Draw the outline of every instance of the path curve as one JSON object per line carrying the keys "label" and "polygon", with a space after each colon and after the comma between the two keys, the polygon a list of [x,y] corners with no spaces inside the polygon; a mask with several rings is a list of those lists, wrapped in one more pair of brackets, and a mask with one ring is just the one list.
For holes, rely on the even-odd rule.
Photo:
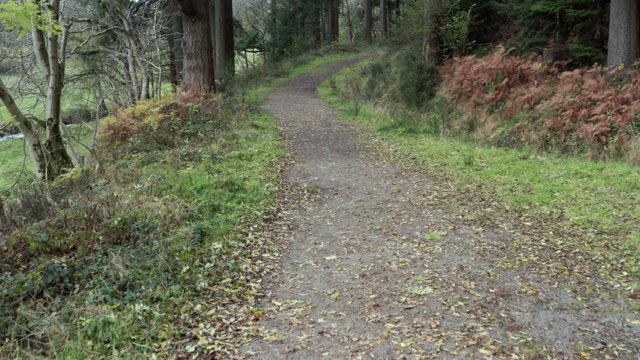
{"label": "path curve", "polygon": [[351,359],[508,358],[513,354],[530,358],[553,356],[564,358],[579,357],[582,350],[599,357],[635,358],[638,347],[638,329],[630,329],[624,322],[630,315],[625,305],[606,298],[581,299],[567,287],[580,279],[567,279],[565,283],[552,282],[533,264],[525,268],[497,268],[494,258],[504,243],[521,241],[522,234],[510,225],[485,227],[463,221],[446,200],[451,188],[401,164],[381,160],[360,140],[360,131],[338,118],[317,96],[316,89],[321,82],[344,66],[352,65],[352,59],[314,70],[286,83],[269,96],[265,108],[274,114],[293,156],[283,179],[288,186],[300,189],[312,198],[283,211],[286,229],[279,241],[284,250],[280,262],[281,273],[267,288],[261,307],[267,311],[258,322],[259,336],[240,349],[240,357],[254,359]]}

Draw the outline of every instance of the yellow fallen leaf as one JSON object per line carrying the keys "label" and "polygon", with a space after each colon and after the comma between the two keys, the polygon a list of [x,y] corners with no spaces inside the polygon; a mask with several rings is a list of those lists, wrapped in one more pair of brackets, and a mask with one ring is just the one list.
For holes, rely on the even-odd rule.
{"label": "yellow fallen leaf", "polygon": [[627,318],[626,320],[628,324],[629,323],[635,325],[640,325],[640,320],[632,320]]}

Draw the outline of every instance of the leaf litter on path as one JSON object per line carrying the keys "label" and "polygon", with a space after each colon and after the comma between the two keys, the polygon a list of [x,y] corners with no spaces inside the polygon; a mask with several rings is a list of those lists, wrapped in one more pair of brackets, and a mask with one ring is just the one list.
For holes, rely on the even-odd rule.
{"label": "leaf litter on path", "polygon": [[314,88],[347,63],[338,63],[322,72],[304,74],[282,86],[269,97],[265,107],[275,114],[293,157],[283,177],[289,200],[273,237],[282,251],[280,260],[270,259],[281,269],[263,282],[265,295],[256,308],[265,310],[248,327],[252,340],[245,343],[234,357],[255,359],[385,359],[476,358],[530,359],[535,358],[636,358],[640,350],[639,303],[625,296],[625,291],[592,269],[603,265],[581,251],[564,248],[562,240],[531,220],[519,222],[502,216],[492,199],[477,199],[473,194],[457,193],[433,171],[380,157],[380,141],[340,120],[318,99]]}

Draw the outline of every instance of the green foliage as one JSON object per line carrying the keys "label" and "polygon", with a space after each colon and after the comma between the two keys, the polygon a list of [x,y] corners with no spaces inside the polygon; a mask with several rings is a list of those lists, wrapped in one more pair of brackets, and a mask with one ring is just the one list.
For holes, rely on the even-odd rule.
{"label": "green foliage", "polygon": [[31,19],[38,14],[39,9],[37,4],[30,2],[22,3],[18,3],[14,0],[11,0],[0,4],[0,23],[9,30],[20,29],[20,36],[24,36],[31,27]]}
{"label": "green foliage", "polygon": [[271,58],[275,60],[285,57],[294,56],[300,56],[305,52],[315,47],[319,46],[324,35],[320,22],[320,14],[324,7],[324,2],[312,1],[288,0],[282,0],[277,2],[277,7],[275,15],[275,19],[265,19],[268,23],[267,28],[270,35],[270,41],[266,44],[267,50]]}
{"label": "green foliage", "polygon": [[19,35],[24,36],[32,27],[32,20],[38,25],[39,30],[50,31],[58,34],[62,34],[63,28],[60,24],[51,22],[47,12],[42,10],[36,3],[30,2],[17,2],[14,0],[8,0],[0,4],[0,25],[4,26],[9,30],[20,30]]}
{"label": "green foliage", "polygon": [[475,5],[471,5],[467,10],[461,8],[460,0],[448,1],[443,4],[441,19],[441,24],[439,28],[440,37],[442,40],[442,44],[444,52],[456,57],[462,56],[469,49],[471,45],[468,39],[472,16],[472,12]]}
{"label": "green foliage", "polygon": [[[516,19],[517,28],[512,29],[516,36],[507,41],[507,47],[515,47],[519,53],[526,53],[532,51],[541,52],[542,48],[547,47],[551,42],[569,45],[577,65],[592,65],[594,60],[602,61],[607,44],[607,34],[608,6],[605,2],[593,0],[526,0],[521,2],[513,1],[504,2],[492,1],[495,11],[501,16],[505,16]],[[507,38],[509,34],[504,34],[503,39]]]}
{"label": "green foliage", "polygon": [[421,47],[425,38],[431,34],[433,24],[427,24],[424,15],[424,1],[410,0],[408,1],[403,1],[401,11],[400,20],[394,24],[395,28],[393,32],[397,37],[400,43],[416,47]]}
{"label": "green foliage", "polygon": [[422,59],[419,52],[412,47],[402,51],[397,58],[397,80],[399,92],[401,97],[406,104],[412,107],[417,108],[423,107],[434,95],[440,80],[437,67],[433,62],[427,63]]}
{"label": "green foliage", "polygon": [[176,342],[201,322],[213,322],[219,310],[201,305],[214,302],[244,301],[251,288],[248,284],[254,267],[248,265],[255,250],[247,246],[252,241],[244,229],[262,219],[277,190],[275,168],[283,154],[273,119],[258,110],[255,104],[242,104],[231,99],[203,99],[184,94],[158,102],[142,102],[135,108],[118,111],[118,121],[107,122],[99,147],[102,163],[101,172],[87,168],[70,173],[55,183],[20,189],[22,197],[4,202],[10,217],[22,227],[0,245],[0,336],[6,339],[0,347],[0,357],[18,354],[20,358],[61,354],[82,358],[109,355],[143,358],[156,354],[161,357],[186,351],[184,344]]}

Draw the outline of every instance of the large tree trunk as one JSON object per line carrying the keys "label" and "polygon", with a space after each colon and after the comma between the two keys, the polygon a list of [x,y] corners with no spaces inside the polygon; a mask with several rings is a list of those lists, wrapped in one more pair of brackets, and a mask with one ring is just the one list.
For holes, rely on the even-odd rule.
{"label": "large tree trunk", "polygon": [[380,18],[381,26],[381,37],[384,37],[383,38],[388,36],[389,18],[389,8],[387,0],[381,0],[381,10],[380,14],[381,14]]}
{"label": "large tree trunk", "polygon": [[[59,37],[55,31],[48,31],[48,42],[49,64],[50,68],[49,77],[49,84],[47,92],[46,111],[46,132],[45,149],[47,165],[46,166],[45,179],[50,180],[54,179],[66,169],[73,167],[72,161],[66,150],[61,131],[61,100],[64,83],[65,61],[65,50],[68,33],[68,29],[64,29],[63,38],[60,42]],[[60,0],[52,0],[51,5],[50,21],[53,25],[59,23],[60,4]]]}
{"label": "large tree trunk", "polygon": [[365,10],[364,19],[364,38],[366,42],[371,43],[372,39],[372,0],[363,0],[365,1],[364,12]]}
{"label": "large tree trunk", "polygon": [[215,76],[217,81],[222,84],[226,83],[228,79],[235,74],[235,57],[233,25],[233,15],[232,0],[215,0],[215,54],[216,72]]}
{"label": "large tree trunk", "polygon": [[[314,45],[319,46],[322,44],[322,35],[323,31],[322,26],[322,14],[324,1],[319,2],[314,4],[313,11],[312,9],[313,31]],[[296,39],[298,36],[296,34]]]}
{"label": "large tree trunk", "polygon": [[339,37],[339,10],[340,0],[330,0],[330,6],[329,13],[330,11],[329,22],[329,41],[332,42],[338,41]]}
{"label": "large tree trunk", "polygon": [[183,66],[183,74],[186,90],[201,93],[208,93],[215,90],[214,64],[209,15],[209,0],[180,0],[181,10],[184,15],[183,20],[183,37],[182,46],[184,57]]}
{"label": "large tree trunk", "polygon": [[639,16],[638,9],[639,11],[638,0],[611,0],[607,64],[610,67],[615,67],[620,65],[631,66],[638,58]]}

